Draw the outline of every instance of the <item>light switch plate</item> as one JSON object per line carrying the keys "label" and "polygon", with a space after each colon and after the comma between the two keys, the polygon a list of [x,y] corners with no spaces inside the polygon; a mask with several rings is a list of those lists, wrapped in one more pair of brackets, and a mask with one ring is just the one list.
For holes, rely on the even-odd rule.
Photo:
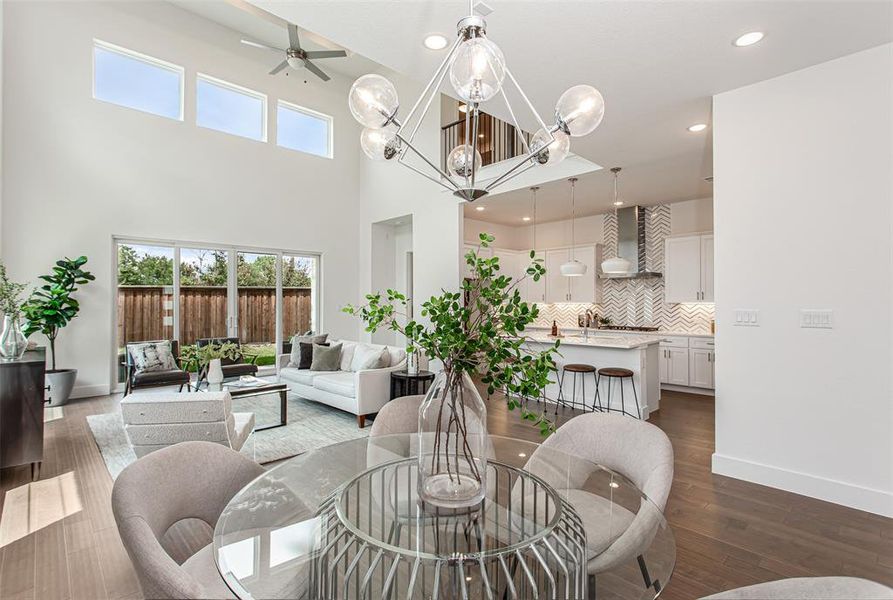
{"label": "light switch plate", "polygon": [[833,314],[831,309],[801,309],[800,314],[800,328],[814,328],[829,329],[833,328]]}
{"label": "light switch plate", "polygon": [[740,326],[759,327],[759,310],[755,309],[735,309],[735,315],[734,326]]}

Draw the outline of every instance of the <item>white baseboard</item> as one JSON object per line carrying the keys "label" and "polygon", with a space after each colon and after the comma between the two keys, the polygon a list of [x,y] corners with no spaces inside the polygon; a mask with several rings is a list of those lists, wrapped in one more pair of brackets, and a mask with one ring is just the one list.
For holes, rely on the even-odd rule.
{"label": "white baseboard", "polygon": [[799,472],[713,453],[712,458],[712,473],[756,483],[888,517],[893,517],[893,493]]}
{"label": "white baseboard", "polygon": [[712,397],[715,396],[715,390],[713,389],[692,387],[667,384],[661,384],[661,390],[675,391],[708,396]]}
{"label": "white baseboard", "polygon": [[110,386],[107,384],[104,385],[100,384],[98,385],[91,385],[75,386],[70,397],[71,399],[92,397],[106,395],[110,394]]}

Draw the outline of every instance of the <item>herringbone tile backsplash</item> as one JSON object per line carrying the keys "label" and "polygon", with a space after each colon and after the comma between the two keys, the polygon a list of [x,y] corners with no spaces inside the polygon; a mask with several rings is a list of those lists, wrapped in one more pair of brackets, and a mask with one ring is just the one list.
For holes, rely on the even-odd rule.
{"label": "herringbone tile backsplash", "polygon": [[[558,304],[539,304],[540,314],[535,324],[539,326],[550,326],[554,319],[560,327],[576,327],[578,314],[591,307],[600,315],[609,317],[613,324],[621,325],[657,327],[662,330],[695,333],[705,333],[710,331],[710,323],[714,316],[714,304],[664,304],[664,280],[660,278],[650,279],[631,279],[599,280],[602,290],[602,301],[600,305],[562,303]],[[647,269],[659,272],[664,272],[664,240],[670,234],[671,210],[667,204],[646,208],[646,221]],[[604,259],[615,255],[617,229],[615,216],[611,214],[604,217]]]}

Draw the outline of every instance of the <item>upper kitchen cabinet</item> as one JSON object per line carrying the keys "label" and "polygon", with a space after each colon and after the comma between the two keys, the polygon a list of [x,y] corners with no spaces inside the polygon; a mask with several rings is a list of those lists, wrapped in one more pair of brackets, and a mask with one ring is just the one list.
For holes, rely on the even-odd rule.
{"label": "upper kitchen cabinet", "polygon": [[665,303],[714,302],[713,271],[714,267],[713,250],[714,235],[710,234],[673,237],[667,238],[665,242]]}
{"label": "upper kitchen cabinet", "polygon": [[[553,303],[567,302],[590,303],[598,301],[596,280],[597,262],[599,252],[596,245],[579,246],[574,249],[567,248],[546,251],[545,256],[546,280],[546,302]],[[567,277],[561,274],[560,265],[567,262],[573,258],[582,263],[587,267],[584,275],[579,277]]]}
{"label": "upper kitchen cabinet", "polygon": [[[546,302],[546,276],[541,277],[538,281],[534,281],[532,276],[526,275],[526,270],[532,261],[528,252],[522,254],[521,259],[522,276],[528,276],[522,285],[521,292],[522,300],[529,303]],[[545,267],[545,256],[543,251],[538,251],[534,259],[542,259]]]}

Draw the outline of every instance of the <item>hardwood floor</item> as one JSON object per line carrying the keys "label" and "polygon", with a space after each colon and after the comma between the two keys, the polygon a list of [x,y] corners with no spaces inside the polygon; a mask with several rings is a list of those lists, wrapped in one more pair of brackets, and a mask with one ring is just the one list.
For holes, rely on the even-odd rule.
{"label": "hardwood floor", "polygon": [[[893,520],[790,493],[710,474],[710,460],[714,444],[713,399],[664,391],[661,411],[650,420],[668,433],[676,452],[674,485],[665,511],[677,540],[677,565],[672,579],[660,598],[688,600],[721,590],[784,577],[818,575],[851,575],[869,578],[893,586]],[[137,581],[117,533],[110,506],[111,481],[85,420],[86,415],[115,411],[118,397],[111,396],[75,401],[64,408],[64,417],[47,422],[42,482],[73,472],[81,509],[0,547],[0,597],[4,600],[36,599],[131,599],[140,597]],[[538,441],[537,430],[522,422],[495,397],[489,401],[489,423],[493,433]],[[3,507],[7,492],[18,488],[17,498],[30,481],[30,468],[22,467],[0,471],[0,506],[12,515],[14,507]],[[42,495],[49,486],[27,488],[32,512],[46,503]],[[43,509],[41,524],[51,519],[46,510],[67,514],[54,503],[55,509]],[[558,412],[562,422],[573,416],[573,411]],[[72,509],[71,500],[61,503]]]}

